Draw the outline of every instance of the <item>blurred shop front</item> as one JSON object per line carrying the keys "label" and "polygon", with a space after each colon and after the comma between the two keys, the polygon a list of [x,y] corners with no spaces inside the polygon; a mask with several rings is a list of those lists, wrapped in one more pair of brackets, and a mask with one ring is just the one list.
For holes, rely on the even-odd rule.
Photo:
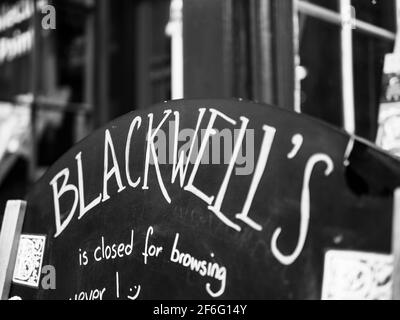
{"label": "blurred shop front", "polygon": [[[31,0],[2,0],[0,4],[0,206],[1,213],[8,199],[23,198],[30,185],[38,179],[44,171],[77,142],[85,137],[96,128],[121,115],[138,108],[149,106],[153,103],[171,98],[171,66],[170,39],[166,32],[170,16],[170,1],[59,0],[55,1]],[[56,29],[44,29],[41,23],[46,13],[42,9],[51,4],[56,11]]]}
{"label": "blurred shop front", "polygon": [[[71,114],[78,115],[72,109],[77,101],[80,109],[83,102],[79,74],[83,64],[79,65],[79,54],[76,50],[78,45],[81,10],[74,2],[58,1],[59,12],[56,30],[42,28],[41,20],[44,16],[41,9],[50,4],[46,1],[37,1],[23,0],[19,1],[2,1],[0,7],[0,126],[1,130],[0,141],[0,195],[2,208],[8,198],[22,198],[30,184],[38,178],[45,168],[53,162],[69,148],[73,142]],[[63,19],[67,16],[62,11],[70,13],[69,19]]]}
{"label": "blurred shop front", "polygon": [[[22,198],[32,182],[74,144],[98,127],[123,114],[166,100],[184,98],[238,98],[249,99],[308,114],[372,141],[376,139],[383,70],[385,55],[393,51],[396,35],[397,24],[395,0],[311,0],[99,0],[6,0],[1,0],[0,8],[0,213],[9,198]],[[42,10],[47,4],[56,8],[56,28],[46,30],[41,26]],[[353,26],[346,23],[346,8],[354,9]]]}

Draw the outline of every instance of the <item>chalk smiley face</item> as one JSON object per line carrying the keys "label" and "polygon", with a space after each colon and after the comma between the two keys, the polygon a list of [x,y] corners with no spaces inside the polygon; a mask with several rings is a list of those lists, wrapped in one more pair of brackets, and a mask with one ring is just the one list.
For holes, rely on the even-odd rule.
{"label": "chalk smiley face", "polygon": [[138,286],[134,286],[134,291],[131,287],[129,290],[130,294],[132,294],[136,289],[136,293],[134,295],[129,295],[126,297],[130,300],[137,300],[138,296],[139,297],[141,290],[141,285],[136,285]]}

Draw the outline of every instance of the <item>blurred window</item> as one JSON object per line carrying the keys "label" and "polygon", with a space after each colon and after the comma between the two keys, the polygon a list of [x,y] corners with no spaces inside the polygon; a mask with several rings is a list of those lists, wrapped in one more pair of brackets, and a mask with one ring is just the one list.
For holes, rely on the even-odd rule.
{"label": "blurred window", "polygon": [[310,1],[296,0],[298,15],[299,66],[297,70],[297,81],[301,81],[301,91],[300,102],[302,111],[309,114],[327,121],[336,126],[343,127],[352,132],[354,127],[357,134],[373,141],[377,132],[377,122],[383,65],[385,54],[392,52],[395,37],[396,23],[396,9],[395,0],[340,0]]}

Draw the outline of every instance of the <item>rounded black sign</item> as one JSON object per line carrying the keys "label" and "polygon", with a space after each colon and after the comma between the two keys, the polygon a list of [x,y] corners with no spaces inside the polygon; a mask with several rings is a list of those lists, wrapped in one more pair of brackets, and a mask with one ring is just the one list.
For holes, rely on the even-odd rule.
{"label": "rounded black sign", "polygon": [[[18,269],[28,271],[12,288],[12,295],[28,299],[320,299],[327,251],[356,251],[383,254],[390,252],[393,191],[400,183],[400,162],[369,144],[311,118],[265,105],[233,100],[184,100],[163,103],[145,111],[130,113],[114,121],[74,147],[53,166],[30,193],[23,234],[45,239],[43,259],[39,258],[41,242],[32,240],[32,248],[39,248],[34,264]],[[51,280],[50,271],[55,272],[55,279]]]}

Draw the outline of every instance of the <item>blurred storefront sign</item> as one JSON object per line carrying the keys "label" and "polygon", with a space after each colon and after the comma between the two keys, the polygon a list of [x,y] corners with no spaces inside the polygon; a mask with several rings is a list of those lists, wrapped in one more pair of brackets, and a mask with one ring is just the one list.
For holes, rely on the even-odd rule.
{"label": "blurred storefront sign", "polygon": [[5,104],[0,104],[0,161],[8,151],[13,153],[19,150],[22,143],[26,138],[26,132],[28,131],[30,118],[29,109],[23,106],[19,107],[15,107],[11,105]]}
{"label": "blurred storefront sign", "polygon": [[34,35],[31,20],[34,13],[34,2],[31,0],[22,0],[20,1],[6,1],[0,7],[0,101],[13,101],[15,95],[21,93],[26,93],[30,91],[30,77],[31,69],[29,52],[30,53],[33,47]]}
{"label": "blurred storefront sign", "polygon": [[398,53],[390,54],[386,56],[383,80],[383,87],[380,110],[379,117],[379,128],[377,140],[377,144],[382,148],[390,152],[395,155],[400,157],[400,52]]}
{"label": "blurred storefront sign", "polygon": [[[35,11],[35,0],[24,0],[14,1],[7,0],[0,3],[0,101],[13,101],[16,94],[27,93],[31,91],[31,74],[32,70],[31,61],[31,54],[33,50],[35,38],[34,31],[33,19]],[[36,5],[39,12],[48,4],[48,0],[39,0]]]}
{"label": "blurred storefront sign", "polygon": [[[400,157],[400,33],[397,31],[394,50],[392,54],[387,54],[385,58],[382,83],[383,82],[380,107],[378,121],[378,128],[377,143],[380,147],[396,156]],[[400,23],[400,1],[396,0],[396,16],[397,26],[399,29]]]}
{"label": "blurred storefront sign", "polygon": [[29,106],[16,106],[6,103],[0,103],[0,185],[8,173],[20,156],[27,156],[28,150],[28,146],[30,142],[29,127],[30,129],[30,110]]}
{"label": "blurred storefront sign", "polygon": [[32,27],[24,25],[23,24],[34,16],[34,2],[31,0],[23,0],[17,2],[14,4],[4,4],[0,9],[0,32],[3,33],[0,39],[0,65],[6,62],[10,62],[21,56],[26,54],[31,51],[33,42],[33,36],[34,36]]}

